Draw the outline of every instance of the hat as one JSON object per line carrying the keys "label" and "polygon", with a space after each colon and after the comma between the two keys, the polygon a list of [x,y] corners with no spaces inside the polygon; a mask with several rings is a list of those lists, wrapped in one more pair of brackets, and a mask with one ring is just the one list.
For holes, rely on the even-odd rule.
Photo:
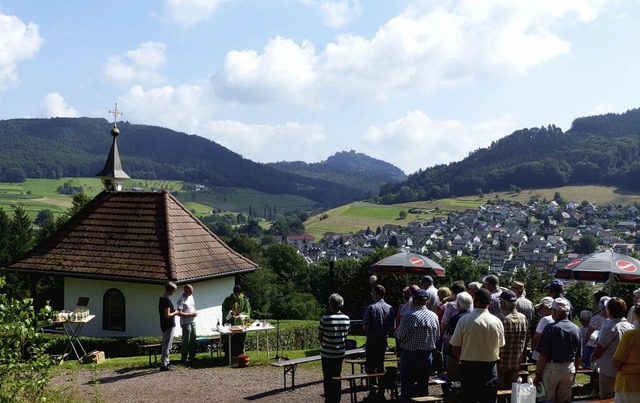
{"label": "hat", "polygon": [[424,282],[428,282],[433,283],[433,278],[431,277],[432,276],[426,275],[422,278],[421,283]]}
{"label": "hat", "polygon": [[417,289],[413,294],[413,298],[420,298],[425,300],[429,300],[430,296],[429,292],[423,289]]}
{"label": "hat", "polygon": [[554,298],[549,297],[545,297],[541,299],[539,303],[534,306],[535,309],[539,309],[543,306],[550,308],[552,307],[553,299]]}
{"label": "hat", "polygon": [[408,286],[403,289],[403,293],[406,298],[408,298],[415,294],[416,291],[420,289],[420,287],[414,284],[409,286]]}
{"label": "hat", "polygon": [[482,304],[488,304],[490,303],[492,299],[491,294],[487,289],[482,288],[478,290],[477,290],[474,296],[474,301],[478,300],[477,301]]}
{"label": "hat", "polygon": [[166,282],[165,288],[169,289],[169,288],[174,290],[177,289],[177,285],[173,282],[168,282],[167,284]]}
{"label": "hat", "polygon": [[510,288],[512,290],[521,292],[524,291],[524,283],[517,281],[513,281]]}
{"label": "hat", "polygon": [[514,291],[510,290],[506,290],[501,293],[499,297],[500,298],[506,301],[510,301],[513,302],[517,300],[517,297]]}
{"label": "hat", "polygon": [[569,312],[570,308],[569,302],[566,299],[562,298],[557,298],[553,301],[552,305],[552,309],[561,311],[565,312]]}
{"label": "hat", "polygon": [[561,291],[564,289],[564,285],[562,281],[553,279],[547,286],[547,289],[549,289],[557,291]]}

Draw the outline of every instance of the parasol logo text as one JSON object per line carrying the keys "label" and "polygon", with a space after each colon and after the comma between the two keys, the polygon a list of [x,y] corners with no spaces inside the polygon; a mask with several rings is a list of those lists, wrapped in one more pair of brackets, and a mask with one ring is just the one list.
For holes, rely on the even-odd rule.
{"label": "parasol logo text", "polygon": [[421,266],[425,264],[425,262],[423,259],[415,257],[413,257],[409,259],[410,263],[416,266]]}
{"label": "parasol logo text", "polygon": [[616,260],[616,266],[621,270],[627,272],[635,272],[637,269],[636,265],[631,262],[622,260],[618,260],[617,262]]}
{"label": "parasol logo text", "polygon": [[569,263],[564,268],[571,269],[583,261],[583,259],[577,259]]}

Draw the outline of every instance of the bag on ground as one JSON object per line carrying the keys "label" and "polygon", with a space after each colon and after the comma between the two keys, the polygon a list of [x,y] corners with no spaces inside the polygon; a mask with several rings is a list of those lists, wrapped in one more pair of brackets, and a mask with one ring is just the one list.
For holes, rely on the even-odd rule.
{"label": "bag on ground", "polygon": [[511,403],[536,403],[536,389],[530,377],[527,383],[522,383],[520,378],[517,382],[512,383]]}

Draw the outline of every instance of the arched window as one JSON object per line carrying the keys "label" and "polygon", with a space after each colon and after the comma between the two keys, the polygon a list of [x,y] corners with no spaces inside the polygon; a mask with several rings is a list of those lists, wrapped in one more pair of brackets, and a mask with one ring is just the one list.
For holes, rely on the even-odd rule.
{"label": "arched window", "polygon": [[125,298],[121,291],[115,289],[110,289],[105,292],[103,300],[103,330],[121,331],[125,332]]}

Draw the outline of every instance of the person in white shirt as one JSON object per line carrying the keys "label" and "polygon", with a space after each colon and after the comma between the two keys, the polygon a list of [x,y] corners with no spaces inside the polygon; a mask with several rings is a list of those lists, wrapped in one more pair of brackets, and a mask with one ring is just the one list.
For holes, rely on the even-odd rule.
{"label": "person in white shirt", "polygon": [[181,359],[183,364],[187,364],[195,359],[196,347],[196,334],[195,317],[197,316],[197,312],[193,295],[193,286],[189,284],[184,286],[184,291],[177,301],[177,309],[180,313],[180,324],[182,329],[181,354]]}
{"label": "person in white shirt", "polygon": [[539,354],[536,350],[537,345],[544,329],[549,323],[553,323],[554,321],[551,314],[551,309],[553,301],[552,297],[545,297],[540,300],[540,302],[534,306],[535,310],[539,311],[541,317],[536,327],[535,333],[531,340],[532,358],[533,360],[537,360],[539,358]]}

